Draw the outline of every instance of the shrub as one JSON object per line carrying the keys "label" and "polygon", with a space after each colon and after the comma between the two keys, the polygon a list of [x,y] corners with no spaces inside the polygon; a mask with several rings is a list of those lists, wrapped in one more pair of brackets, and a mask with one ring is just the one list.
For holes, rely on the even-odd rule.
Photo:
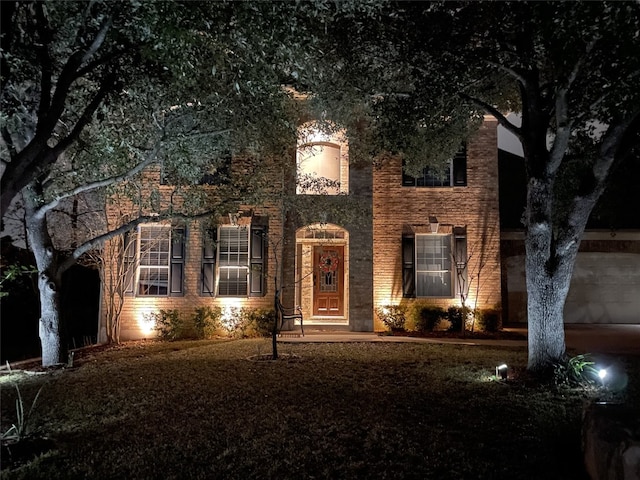
{"label": "shrub", "polygon": [[501,327],[501,313],[499,309],[493,308],[480,310],[475,314],[477,319],[479,328],[486,331],[491,332],[497,332]]}
{"label": "shrub", "polygon": [[202,307],[196,308],[193,318],[193,322],[197,337],[201,339],[207,339],[213,337],[220,326],[220,319],[222,315],[222,309],[218,306],[204,306]]}
{"label": "shrub", "polygon": [[417,316],[415,324],[415,328],[417,332],[433,331],[441,321],[447,318],[447,314],[442,307],[430,305],[422,305],[417,310]]}
{"label": "shrub", "polygon": [[261,337],[266,337],[271,336],[276,319],[275,309],[262,309],[258,308],[252,310],[249,312],[250,324],[250,330],[253,335]]}
{"label": "shrub", "polygon": [[386,327],[393,331],[396,330],[404,330],[406,321],[406,307],[401,305],[387,305],[385,306],[376,307],[376,313],[378,317]]}
{"label": "shrub", "polygon": [[153,312],[146,315],[148,320],[152,321],[160,339],[166,341],[173,341],[182,337],[184,330],[184,324],[179,311],[174,309],[170,310],[161,310],[157,313]]}
{"label": "shrub", "polygon": [[447,319],[451,322],[450,331],[462,331],[463,325],[463,321],[465,330],[467,326],[466,324],[468,319],[472,317],[472,310],[468,307],[450,306],[447,311]]}
{"label": "shrub", "polygon": [[244,337],[244,331],[247,326],[247,320],[244,308],[228,307],[221,312],[220,323],[221,326],[228,336],[235,337]]}

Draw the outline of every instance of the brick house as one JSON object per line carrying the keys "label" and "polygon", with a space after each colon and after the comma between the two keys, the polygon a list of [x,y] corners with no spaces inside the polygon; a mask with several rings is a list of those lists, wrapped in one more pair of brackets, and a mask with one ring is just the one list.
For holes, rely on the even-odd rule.
{"label": "brick house", "polygon": [[[453,159],[445,175],[435,175],[426,169],[419,178],[404,175],[401,158],[387,158],[375,164],[350,161],[346,136],[311,133],[298,144],[290,159],[291,172],[299,171],[285,187],[296,197],[296,211],[283,212],[282,204],[275,200],[256,205],[245,205],[214,220],[213,228],[194,222],[178,225],[150,223],[140,225],[135,235],[129,235],[122,263],[126,271],[126,293],[120,321],[122,341],[152,336],[145,322],[145,313],[166,309],[178,309],[188,317],[199,306],[273,308],[276,275],[282,286],[282,302],[286,307],[301,306],[307,328],[355,331],[382,331],[385,327],[375,316],[376,307],[424,301],[445,307],[460,304],[460,291],[468,294],[467,305],[488,309],[501,303],[500,228],[499,215],[497,121],[487,116],[479,129]],[[304,179],[326,178],[322,196]],[[111,204],[109,214],[112,225],[121,220],[122,212]],[[160,186],[162,196],[172,196],[171,186]],[[149,181],[160,182],[159,172],[149,172]],[[103,311],[109,298],[103,285]],[[101,314],[101,332],[104,336],[105,313]],[[114,271],[117,262],[110,262],[105,270]],[[345,217],[334,212],[350,210]]]}

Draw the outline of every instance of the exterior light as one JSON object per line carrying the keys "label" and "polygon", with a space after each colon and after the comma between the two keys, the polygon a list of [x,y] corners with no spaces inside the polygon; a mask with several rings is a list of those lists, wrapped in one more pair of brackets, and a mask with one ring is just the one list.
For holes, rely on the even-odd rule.
{"label": "exterior light", "polygon": [[501,379],[506,380],[507,378],[508,368],[506,364],[498,365],[495,369],[495,376],[500,378]]}
{"label": "exterior light", "polygon": [[235,213],[229,213],[228,215],[231,226],[233,226],[237,227],[239,224],[239,220],[240,216],[244,213],[240,210]]}
{"label": "exterior light", "polygon": [[439,223],[437,217],[433,216],[429,216],[429,222],[431,230],[431,233],[437,233],[438,231]]}
{"label": "exterior light", "polygon": [[607,370],[605,369],[601,369],[598,371],[598,375],[601,380],[605,380],[604,379],[607,375]]}

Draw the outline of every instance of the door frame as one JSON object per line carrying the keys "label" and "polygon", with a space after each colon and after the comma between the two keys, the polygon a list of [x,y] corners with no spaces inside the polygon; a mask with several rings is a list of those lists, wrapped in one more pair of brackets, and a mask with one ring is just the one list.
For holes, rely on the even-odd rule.
{"label": "door frame", "polygon": [[[349,232],[338,225],[328,224],[316,224],[299,228],[296,232],[295,279],[295,295],[296,305],[300,305],[303,312],[305,325],[324,325],[345,326],[349,325]],[[342,315],[314,315],[313,304],[314,256],[315,247],[321,246],[338,246],[343,247],[343,264]]]}

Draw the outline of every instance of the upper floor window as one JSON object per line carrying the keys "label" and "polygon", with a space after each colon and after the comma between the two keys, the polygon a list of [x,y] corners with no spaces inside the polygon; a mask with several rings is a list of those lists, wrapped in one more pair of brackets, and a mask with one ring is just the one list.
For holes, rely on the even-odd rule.
{"label": "upper floor window", "polygon": [[347,145],[342,132],[335,134],[329,134],[316,129],[312,123],[301,127],[296,157],[297,173],[297,194],[318,194],[335,195],[348,192],[348,170]]}
{"label": "upper floor window", "polygon": [[421,176],[415,177],[408,175],[403,172],[402,186],[430,187],[467,186],[467,161],[466,146],[463,146],[449,162],[443,172],[438,172],[428,167],[424,168]]}

